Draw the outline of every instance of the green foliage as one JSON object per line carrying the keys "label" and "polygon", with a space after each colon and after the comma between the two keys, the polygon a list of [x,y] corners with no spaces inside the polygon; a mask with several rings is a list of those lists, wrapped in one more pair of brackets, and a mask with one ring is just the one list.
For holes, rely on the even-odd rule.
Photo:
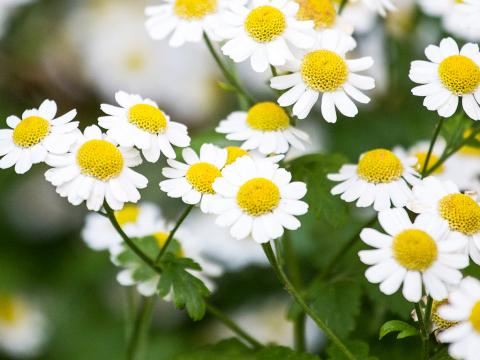
{"label": "green foliage", "polygon": [[251,349],[236,339],[226,339],[214,345],[207,346],[203,348],[181,354],[175,357],[175,360],[321,360],[318,356],[307,353],[300,353],[286,347],[278,346],[268,346],[256,351]]}
{"label": "green foliage", "polygon": [[191,274],[188,270],[201,270],[201,267],[191,259],[187,258],[178,258],[171,253],[164,256],[161,263],[162,273],[158,285],[158,289],[160,296],[165,297],[172,292],[174,305],[180,309],[186,308],[189,315],[193,320],[198,320],[202,319],[205,313],[205,302],[204,298],[210,295],[210,292],[201,280]]}
{"label": "green foliage", "polygon": [[413,336],[419,335],[417,328],[403,321],[397,320],[392,320],[387,322],[381,327],[379,335],[379,339],[381,339],[388,334],[394,332],[398,332],[397,339],[401,339]]}
{"label": "green foliage", "polygon": [[346,161],[344,156],[337,154],[328,155],[318,154],[312,154],[297,158],[289,164],[289,169],[292,173],[295,180],[303,181],[307,184],[308,192],[304,199],[309,205],[309,211],[313,212],[317,218],[325,221],[332,226],[338,227],[345,223],[347,216],[347,204],[339,198],[331,195],[330,190],[335,184],[327,179],[327,174],[337,172]]}
{"label": "green foliage", "polygon": [[[365,342],[354,340],[356,341],[346,341],[346,345],[348,348],[357,359],[358,360],[379,360],[375,357],[369,355],[369,345]],[[328,360],[347,360],[346,356],[334,345],[330,344],[327,349]]]}
{"label": "green foliage", "polygon": [[453,359],[448,353],[448,349],[447,347],[443,347],[443,348],[434,354],[430,359],[431,360],[453,360]]}

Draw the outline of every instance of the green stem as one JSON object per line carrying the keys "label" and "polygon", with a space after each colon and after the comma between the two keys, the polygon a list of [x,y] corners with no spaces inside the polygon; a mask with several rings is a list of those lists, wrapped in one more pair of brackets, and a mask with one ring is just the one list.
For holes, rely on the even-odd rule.
{"label": "green stem", "polygon": [[432,137],[426,157],[425,161],[421,170],[421,177],[424,178],[426,174],[428,169],[428,165],[434,148],[436,142],[439,135],[444,122],[444,118],[440,116],[440,118],[436,125],[433,137]]}
{"label": "green stem", "polygon": [[209,51],[220,69],[224,76],[230,84],[236,91],[238,95],[242,97],[248,102],[249,106],[254,105],[255,101],[245,89],[241,86],[236,78],[231,73],[220,58],[215,49],[208,35],[204,31],[203,37]]}
{"label": "green stem", "polygon": [[345,7],[348,2],[348,0],[342,0],[342,2],[340,4],[338,12],[339,16],[342,13]]}
{"label": "green stem", "polygon": [[174,238],[175,234],[179,228],[191,211],[193,209],[194,205],[189,205],[184,211],[181,215],[179,219],[177,221],[173,229],[170,231],[165,243],[161,249],[154,262],[155,265],[158,265],[161,259],[167,250],[171,242]]}
{"label": "green stem", "polygon": [[207,311],[218,319],[222,322],[235,333],[241,338],[251,345],[254,349],[258,349],[264,346],[263,345],[247,333],[241,328],[230,318],[224,313],[220,310],[211,304],[207,303],[206,306]]}
{"label": "green stem", "polygon": [[433,302],[432,296],[428,296],[424,317],[424,322],[426,337],[424,344],[424,359],[427,360],[429,359],[430,351],[429,352],[430,329],[431,313]]}
{"label": "green stem", "polygon": [[425,340],[426,335],[425,331],[424,318],[422,313],[421,308],[419,303],[415,303],[415,305],[414,305],[417,317],[417,319],[419,326],[420,332],[422,336],[422,342],[426,341]]}
{"label": "green stem", "polygon": [[262,247],[270,263],[278,278],[285,288],[293,298],[312,319],[317,325],[338,348],[343,353],[347,359],[356,360],[356,358],[333,332],[323,320],[319,318],[315,312],[309,307],[295,287],[292,284],[280,266],[279,266],[270,243],[264,243]]}
{"label": "green stem", "polygon": [[140,356],[143,340],[150,323],[151,317],[155,302],[156,298],[152,296],[153,297],[144,298],[141,306],[137,314],[134,326],[127,349],[127,360],[137,360]]}

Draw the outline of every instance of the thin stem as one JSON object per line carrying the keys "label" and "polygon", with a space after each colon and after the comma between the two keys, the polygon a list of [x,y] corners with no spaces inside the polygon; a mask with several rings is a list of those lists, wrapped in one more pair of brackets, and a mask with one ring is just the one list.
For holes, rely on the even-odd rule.
{"label": "thin stem", "polygon": [[171,242],[174,238],[176,232],[181,225],[194,207],[194,205],[189,205],[184,211],[181,215],[179,219],[177,221],[173,229],[169,233],[164,245],[161,249],[154,262],[155,265],[159,265],[158,264],[163,256],[167,250]]}
{"label": "thin stem", "polygon": [[278,74],[276,68],[272,65],[270,65],[271,73],[272,73],[272,77],[276,77]]}
{"label": "thin stem", "polygon": [[433,302],[432,296],[428,296],[424,317],[424,322],[426,337],[424,344],[424,359],[427,360],[429,359],[429,355],[430,351],[429,352],[430,329],[431,313]]}
{"label": "thin stem", "polygon": [[415,309],[419,325],[420,330],[422,337],[422,342],[425,341],[425,335],[426,337],[425,329],[424,320],[420,305],[419,303],[415,303]]}
{"label": "thin stem", "polygon": [[263,345],[247,333],[241,328],[230,318],[224,313],[222,311],[211,304],[207,303],[206,306],[207,311],[225,324],[229,328],[241,338],[251,345],[254,349],[258,349],[264,346]]}
{"label": "thin stem", "polygon": [[342,13],[345,7],[348,2],[348,0],[342,0],[342,2],[340,4],[338,12],[339,16]]}
{"label": "thin stem", "polygon": [[421,175],[423,179],[424,178],[428,169],[428,166],[434,147],[439,135],[444,122],[444,118],[440,117],[439,121],[437,122],[433,136],[430,143],[429,147],[423,167],[421,171]]}
{"label": "thin stem", "polygon": [[208,35],[204,32],[203,36],[208,49],[224,76],[230,84],[230,85],[234,87],[238,94],[242,96],[249,104],[250,106],[254,104],[255,100],[248,93],[239,83],[237,79],[231,73],[220,58],[215,49]]}
{"label": "thin stem", "polygon": [[104,206],[108,217],[111,223],[117,232],[122,238],[129,248],[146,264],[155,271],[159,273],[162,271],[158,268],[155,263],[150,257],[143,253],[123,230],[117,220],[115,216],[114,212],[106,202]]}
{"label": "thin stem", "polygon": [[287,291],[302,308],[314,321],[317,325],[348,359],[352,360],[356,360],[356,358],[333,332],[322,319],[320,319],[314,311],[309,307],[295,287],[292,284],[280,266],[279,266],[270,243],[264,243],[262,247],[272,267],[280,281]]}
{"label": "thin stem", "polygon": [[141,349],[143,340],[151,319],[151,315],[155,304],[156,298],[152,296],[153,297],[144,298],[141,306],[137,314],[134,326],[127,349],[127,360],[134,360],[139,358],[139,354]]}

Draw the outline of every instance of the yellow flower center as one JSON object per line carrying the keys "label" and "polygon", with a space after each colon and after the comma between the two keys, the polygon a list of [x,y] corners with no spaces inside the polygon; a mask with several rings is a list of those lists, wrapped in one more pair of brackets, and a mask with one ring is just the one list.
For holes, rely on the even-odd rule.
{"label": "yellow flower center", "polygon": [[24,311],[22,302],[12,296],[8,295],[0,295],[0,323],[3,323],[7,325],[12,325],[16,323],[23,315]]}
{"label": "yellow flower center", "polygon": [[480,301],[478,301],[474,306],[473,308],[470,316],[469,319],[473,327],[476,331],[476,332],[480,333]]}
{"label": "yellow flower center", "polygon": [[331,0],[295,0],[300,6],[298,11],[296,15],[297,19],[302,20],[313,20],[315,24],[315,29],[329,28],[333,26],[335,22],[336,18],[336,11],[334,5]]}
{"label": "yellow flower center", "polygon": [[333,51],[325,50],[316,50],[305,55],[302,61],[300,71],[303,80],[307,86],[314,90],[321,92],[331,92],[336,90],[344,84],[347,79],[349,71],[346,63],[344,59]]}
{"label": "yellow flower center", "polygon": [[225,148],[227,151],[227,160],[225,166],[228,165],[232,164],[234,162],[239,158],[243,156],[248,155],[248,152],[240,147],[234,146],[228,146]]}
{"label": "yellow flower center", "polygon": [[117,147],[111,143],[105,140],[89,140],[80,147],[77,153],[77,162],[83,174],[91,176],[103,181],[106,181],[119,175],[123,169],[124,161],[123,156]]}
{"label": "yellow flower center", "polygon": [[480,206],[469,196],[464,194],[457,193],[444,196],[439,203],[439,208],[440,214],[444,219],[448,221],[449,225],[452,230],[458,231],[468,235],[472,235],[478,233],[480,230]]}
{"label": "yellow flower center", "polygon": [[439,307],[448,303],[448,299],[445,300],[439,301],[433,301],[432,306],[432,320],[436,325],[439,329],[444,330],[451,327],[456,325],[458,323],[446,320],[439,316],[438,311]]}
{"label": "yellow flower center", "polygon": [[[461,153],[467,155],[480,156],[480,147],[468,146],[464,146],[458,151]],[[472,129],[468,129],[464,132],[463,136],[465,139],[472,135]],[[478,134],[474,137],[476,141],[480,142],[480,134]]]}
{"label": "yellow flower center", "polygon": [[174,12],[178,17],[189,20],[197,20],[215,12],[217,8],[217,0],[175,0],[174,7]]}
{"label": "yellow flower center", "polygon": [[480,68],[474,61],[467,57],[462,55],[454,55],[446,58],[441,62],[438,69],[438,73],[441,81],[444,86],[455,94],[459,95],[459,96],[473,92],[480,84]]}
{"label": "yellow flower center", "polygon": [[35,116],[31,116],[24,119],[16,126],[13,132],[13,140],[16,145],[24,148],[28,148],[38,144],[47,136],[50,130],[50,126],[49,122],[45,119],[40,117]]}
{"label": "yellow flower center", "polygon": [[132,204],[128,204],[124,206],[122,210],[118,211],[115,212],[115,217],[120,226],[124,226],[126,224],[131,223],[135,223],[138,219],[140,212],[140,208],[137,206]]}
{"label": "yellow flower center", "polygon": [[[417,159],[417,165],[416,163],[415,169],[419,172],[421,172],[424,168],[427,156],[427,152],[417,152],[415,155]],[[431,168],[438,162],[439,158],[439,157],[433,154],[431,154],[429,161],[428,167],[427,171]],[[434,173],[432,174],[437,174],[441,173],[445,171],[445,165],[443,164],[432,172]]]}
{"label": "yellow flower center", "polygon": [[192,186],[196,190],[201,193],[214,194],[215,192],[212,187],[212,185],[216,178],[221,176],[220,170],[215,166],[209,163],[204,162],[200,162],[190,166],[186,174],[186,179]]}
{"label": "yellow flower center", "polygon": [[416,229],[409,229],[403,231],[396,236],[395,237],[392,245],[393,255],[397,262],[405,268],[409,270],[423,271],[429,268],[437,258],[438,254],[437,246],[434,240],[424,231]]}
{"label": "yellow flower center", "polygon": [[131,107],[128,112],[128,118],[129,122],[135,125],[139,128],[150,133],[154,134],[163,133],[166,129],[167,125],[167,121],[166,117],[162,111],[156,107],[151,105],[145,104],[138,104]]}
{"label": "yellow flower center", "polygon": [[289,127],[289,118],[287,114],[283,108],[276,104],[272,102],[262,102],[256,104],[250,108],[248,112],[246,121],[249,126],[253,129],[263,131],[276,131],[283,130]]}
{"label": "yellow flower center", "polygon": [[260,6],[252,10],[247,17],[244,24],[245,30],[255,41],[264,43],[272,41],[283,33],[286,27],[286,22],[285,15],[278,9],[272,6],[266,5],[264,6]]}
{"label": "yellow flower center", "polygon": [[403,166],[399,158],[391,151],[383,149],[375,149],[367,152],[363,155],[358,164],[357,171],[358,176],[369,182],[376,183],[389,183],[399,179],[404,171]]}
{"label": "yellow flower center", "polygon": [[240,188],[237,194],[237,202],[240,208],[244,210],[248,214],[254,216],[259,216],[272,211],[279,205],[280,199],[280,192],[278,187],[270,180],[263,178],[254,178],[244,183]]}

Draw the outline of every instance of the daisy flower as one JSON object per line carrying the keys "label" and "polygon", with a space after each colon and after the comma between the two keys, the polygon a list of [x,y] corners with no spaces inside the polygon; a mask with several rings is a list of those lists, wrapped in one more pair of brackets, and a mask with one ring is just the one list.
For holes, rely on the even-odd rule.
{"label": "daisy flower", "polygon": [[457,43],[451,38],[446,38],[441,41],[439,46],[430,45],[424,50],[429,61],[412,61],[409,76],[412,81],[421,85],[411,89],[414,96],[425,96],[423,104],[429,111],[437,111],[441,117],[450,117],[455,113],[460,98],[462,98],[462,106],[467,115],[474,120],[480,120],[480,70],[480,54],[478,45],[471,43],[467,43],[459,50]]}
{"label": "daisy flower", "polygon": [[56,187],[57,192],[63,197],[67,197],[69,202],[74,205],[78,205],[85,201],[88,209],[94,211],[99,211],[105,201],[113,210],[121,210],[125,202],[136,202],[141,198],[137,189],[142,189],[146,187],[148,182],[147,178],[131,169],[142,162],[140,154],[136,149],[119,147],[112,140],[105,136],[97,126],[93,125],[86,128],[83,135],[80,135],[75,147],[68,153],[63,155],[58,155],[49,159],[49,165],[53,167],[45,173],[46,179]]}
{"label": "daisy flower", "polygon": [[363,250],[359,252],[360,261],[370,266],[365,273],[366,278],[372,283],[379,283],[381,291],[388,295],[395,293],[403,283],[403,295],[409,302],[419,302],[422,297],[422,284],[425,288],[425,292],[435,300],[444,300],[448,295],[447,286],[459,283],[462,278],[462,273],[458,270],[468,266],[468,257],[461,251],[465,243],[455,234],[450,232],[444,223],[433,217],[427,217],[417,218],[412,225],[407,212],[403,209],[398,208],[381,211],[377,219],[386,234],[371,228],[363,229],[359,237],[367,244],[375,248],[374,250]]}
{"label": "daisy flower", "polygon": [[231,236],[239,240],[244,239],[250,236],[258,243],[264,243],[282,236],[284,229],[295,230],[299,228],[301,224],[295,216],[302,215],[308,211],[308,204],[300,200],[307,193],[306,185],[301,182],[291,182],[291,174],[274,163],[263,160],[254,160],[250,157],[244,156],[222,170],[222,177],[218,177],[213,184],[213,188],[219,196],[213,201],[212,212],[219,215],[215,222],[221,227],[230,227]]}
{"label": "daisy flower", "polygon": [[463,279],[458,288],[450,293],[447,304],[439,308],[438,311],[441,316],[449,321],[458,323],[458,324],[444,331],[438,335],[439,340],[444,343],[450,343],[449,350],[449,354],[456,359],[471,360],[477,360],[480,349],[480,281],[471,277]]}
{"label": "daisy flower", "polygon": [[465,241],[468,246],[468,251],[473,261],[480,265],[480,206],[475,199],[468,195],[460,192],[456,184],[451,181],[441,181],[434,177],[429,177],[424,179],[413,187],[413,193],[414,197],[407,206],[412,211],[420,214],[419,217],[426,216],[433,216],[447,224],[452,232],[458,233]]}
{"label": "daisy flower", "polygon": [[120,146],[129,147],[135,146],[140,149],[146,160],[150,162],[157,162],[162,152],[168,159],[177,157],[171,144],[180,147],[186,147],[190,145],[190,140],[186,125],[171,121],[169,116],[159,109],[156,103],[149,99],[144,99],[137,95],[131,95],[119,90],[115,95],[116,100],[120,107],[106,104],[102,104],[101,108],[108,116],[100,117],[98,121],[100,127],[107,129],[107,136],[118,143]]}
{"label": "daisy flower", "polygon": [[219,16],[230,1],[231,0],[163,0],[161,5],[151,6],[146,8],[145,13],[149,18],[146,22],[146,28],[151,37],[156,40],[161,40],[173,33],[169,41],[170,46],[175,47],[181,46],[187,42],[201,42],[204,31],[216,40],[215,30],[219,24]]}
{"label": "daisy flower", "polygon": [[12,129],[0,129],[0,156],[4,156],[0,161],[0,168],[5,169],[14,166],[16,173],[23,174],[32,168],[32,164],[44,162],[49,154],[63,154],[67,152],[76,140],[78,133],[78,122],[73,120],[76,115],[76,110],[72,110],[65,114],[56,118],[57,106],[55,102],[50,100],[45,100],[38,109],[32,109],[24,111],[21,118],[13,115],[7,118],[7,125]]}
{"label": "daisy flower", "polygon": [[225,166],[231,165],[233,163],[238,159],[244,156],[248,156],[254,159],[261,159],[270,161],[273,163],[277,163],[285,158],[285,155],[282,154],[265,157],[266,156],[256,151],[247,151],[241,147],[235,146],[227,146],[224,148],[227,152],[227,159],[225,163]]}
{"label": "daisy flower", "polygon": [[[406,150],[401,147],[395,147],[394,152],[400,155],[405,158],[408,157],[416,157],[417,161],[415,166],[415,170],[420,174],[424,168],[430,145],[430,141],[420,141],[415,144]],[[440,136],[435,143],[430,156],[427,170],[433,167],[437,163],[446,147],[446,141]],[[441,166],[436,169],[433,173],[437,176],[444,175],[446,171],[446,165],[444,162]]]}
{"label": "daisy flower", "polygon": [[305,119],[321,95],[321,114],[327,122],[336,122],[336,107],[344,116],[353,117],[358,113],[358,109],[350,97],[361,103],[367,103],[371,100],[359,90],[369,90],[374,88],[374,78],[357,74],[356,72],[367,70],[373,65],[373,59],[368,57],[352,60],[345,60],[345,53],[353,48],[354,44],[334,30],[326,30],[319,35],[318,43],[313,50],[305,54],[301,60],[291,61],[288,66],[292,74],[278,76],[271,79],[271,87],[278,90],[288,90],[279,97],[278,102],[282,107],[293,105],[293,114],[300,119]]}
{"label": "daisy flower", "polygon": [[314,44],[313,21],[301,21],[295,18],[300,5],[290,0],[253,0],[252,5],[248,8],[234,1],[223,18],[224,24],[218,31],[221,36],[228,40],[222,48],[224,55],[228,56],[235,62],[242,62],[250,58],[251,65],[254,71],[263,72],[268,69],[269,65],[276,66],[285,65],[286,61],[295,59],[292,50],[299,49],[308,49]]}
{"label": "daisy flower", "polygon": [[260,102],[251,107],[248,112],[240,111],[236,111],[230,114],[226,119],[221,121],[216,131],[220,133],[227,134],[226,138],[230,140],[244,141],[241,147],[246,150],[258,149],[261,153],[266,155],[274,153],[279,154],[286,153],[291,145],[297,149],[304,150],[305,148],[302,141],[308,141],[310,137],[306,133],[296,128],[290,124],[290,120],[288,114],[283,108],[272,102]]}
{"label": "daisy flower", "polygon": [[[162,216],[160,209],[152,205],[142,205],[137,211],[142,212],[148,211],[143,217],[138,217],[137,221],[127,223],[123,227],[128,236],[139,239],[150,236],[153,236],[158,246],[158,252],[164,245],[174,224],[168,224]],[[180,228],[175,234],[175,239],[178,243],[178,256],[191,258],[197,262],[202,268],[201,272],[189,270],[192,274],[202,280],[211,291],[216,287],[210,278],[221,275],[223,271],[220,266],[208,260],[201,256],[200,252],[198,239],[188,232]],[[144,296],[152,296],[156,293],[160,275],[153,273],[151,277],[147,280],[139,281],[135,278],[135,273],[138,267],[138,262],[133,262],[117,275],[117,281],[124,286],[131,286],[135,285],[140,294]],[[127,247],[122,244],[117,247],[110,248],[112,260],[116,265],[120,265],[116,259]]]}
{"label": "daisy flower", "polygon": [[227,151],[212,144],[203,144],[200,149],[200,156],[197,155],[193,149],[189,148],[184,149],[182,153],[183,158],[186,164],[172,159],[167,159],[168,167],[163,168],[162,174],[169,179],[160,182],[160,189],[168,194],[168,196],[174,198],[181,198],[187,204],[200,204],[201,212],[209,213],[210,209],[215,193],[212,185],[216,178],[221,176],[221,169],[225,166],[227,159]]}
{"label": "daisy flower", "polygon": [[357,201],[356,207],[367,207],[373,205],[375,210],[379,211],[389,209],[392,203],[394,207],[404,207],[413,196],[412,192],[408,184],[415,184],[418,180],[415,166],[418,160],[414,157],[405,157],[385,149],[375,149],[362,154],[359,161],[356,165],[351,164],[343,165],[338,173],[327,175],[328,179],[341,183],[331,189],[332,195],[342,194],[341,199],[347,202]]}

